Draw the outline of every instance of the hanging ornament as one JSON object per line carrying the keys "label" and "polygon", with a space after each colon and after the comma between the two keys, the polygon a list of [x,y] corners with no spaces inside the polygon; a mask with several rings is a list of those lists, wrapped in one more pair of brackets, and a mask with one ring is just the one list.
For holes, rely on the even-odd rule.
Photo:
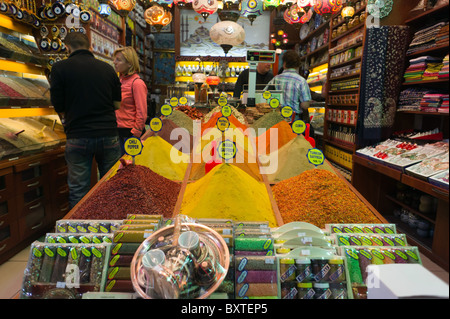
{"label": "hanging ornament", "polygon": [[376,18],[384,18],[388,16],[392,10],[393,6],[393,0],[368,0],[367,7],[367,11],[368,13]]}
{"label": "hanging ornament", "polygon": [[232,21],[221,21],[212,26],[210,33],[211,40],[215,43],[219,44],[222,48],[226,55],[230,49],[234,46],[241,44],[245,39],[245,32],[243,28],[238,24]]}
{"label": "hanging ornament", "polygon": [[307,12],[310,10],[311,6],[315,5],[314,4],[314,0],[297,0],[297,4],[301,9],[302,7],[304,11]]}
{"label": "hanging ornament", "polygon": [[332,14],[338,13],[341,9],[342,8],[342,4],[341,0],[317,0],[314,6],[314,11],[318,14],[324,16],[326,20],[327,19],[330,18]]}
{"label": "hanging ornament", "polygon": [[290,8],[293,4],[297,3],[297,0],[280,0],[280,5],[285,7]]}
{"label": "hanging ornament", "polygon": [[314,10],[310,10],[308,11],[301,17],[300,22],[302,24],[309,22],[312,17],[314,12],[312,11]]}
{"label": "hanging ornament", "polygon": [[239,0],[223,0],[224,6],[225,9],[229,9],[234,5],[238,4],[239,2]]}
{"label": "hanging ornament", "polygon": [[216,0],[193,0],[192,2],[192,6],[194,10],[195,11],[200,14],[201,14],[205,21],[209,16],[210,15],[214,13],[218,10],[218,1]]}
{"label": "hanging ornament", "polygon": [[174,0],[173,3],[179,7],[185,7],[187,3],[189,3],[192,1],[190,0]]}
{"label": "hanging ornament", "polygon": [[113,0],[112,3],[114,5],[118,12],[122,17],[126,17],[134,8],[136,4],[136,0]]}
{"label": "hanging ornament", "polygon": [[239,10],[241,15],[248,18],[252,26],[254,20],[259,16],[262,15],[264,9],[262,0],[242,0],[242,1],[239,6]]}
{"label": "hanging ornament", "polygon": [[355,12],[355,8],[352,2],[353,1],[349,1],[345,4],[347,5],[342,9],[341,14],[341,15],[347,22],[354,16]]}
{"label": "hanging ornament", "polygon": [[272,10],[280,5],[280,0],[263,0],[264,8],[264,10]]}
{"label": "hanging ornament", "polygon": [[284,13],[283,17],[286,22],[290,24],[296,24],[300,23],[301,18],[305,13],[303,9],[298,7],[296,3],[289,8],[286,9]]}
{"label": "hanging ornament", "polygon": [[166,11],[162,6],[158,4],[154,4],[144,12],[144,18],[146,22],[150,25],[155,27],[158,32],[165,26],[169,24],[172,20],[172,15],[170,11]]}
{"label": "hanging ornament", "polygon": [[165,8],[170,8],[174,2],[174,0],[156,0],[157,3]]}
{"label": "hanging ornament", "polygon": [[99,14],[104,18],[106,18],[110,16],[111,14],[111,8],[109,4],[107,3],[100,3],[98,9]]}

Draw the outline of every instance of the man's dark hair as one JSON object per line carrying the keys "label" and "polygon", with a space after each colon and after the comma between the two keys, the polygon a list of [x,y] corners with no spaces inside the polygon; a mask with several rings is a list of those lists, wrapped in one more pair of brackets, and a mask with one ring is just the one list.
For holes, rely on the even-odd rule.
{"label": "man's dark hair", "polygon": [[300,56],[293,50],[289,50],[284,53],[282,59],[284,65],[285,62],[285,68],[297,68],[300,66],[301,62]]}
{"label": "man's dark hair", "polygon": [[90,43],[89,39],[86,34],[79,32],[69,32],[66,37],[64,41],[66,45],[71,47],[73,51],[77,50],[84,49],[88,50],[90,47]]}

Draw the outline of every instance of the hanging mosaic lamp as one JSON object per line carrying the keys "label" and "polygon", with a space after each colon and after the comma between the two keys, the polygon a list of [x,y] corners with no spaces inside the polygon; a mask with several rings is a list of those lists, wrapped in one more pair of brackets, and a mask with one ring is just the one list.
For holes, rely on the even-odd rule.
{"label": "hanging mosaic lamp", "polygon": [[155,27],[158,32],[165,26],[169,24],[172,20],[172,15],[170,11],[166,11],[161,5],[155,4],[149,8],[145,10],[144,14],[144,18],[146,22],[150,25]]}
{"label": "hanging mosaic lamp", "polygon": [[192,2],[192,6],[194,10],[195,11],[200,14],[201,14],[205,21],[209,16],[210,15],[214,13],[218,10],[218,1],[216,0],[193,0]]}
{"label": "hanging mosaic lamp", "polygon": [[111,14],[111,8],[109,4],[107,3],[102,3],[98,2],[100,3],[98,9],[99,14],[104,18],[106,18],[110,16]]}
{"label": "hanging mosaic lamp", "polygon": [[114,1],[111,1],[113,5],[114,5],[118,12],[122,17],[126,17],[134,8],[136,4],[136,0],[118,0]]}
{"label": "hanging mosaic lamp", "polygon": [[355,8],[353,2],[354,1],[347,1],[347,2],[344,8],[342,9],[341,14],[341,15],[347,22],[354,16],[355,12]]}
{"label": "hanging mosaic lamp", "polygon": [[264,10],[270,10],[270,11],[274,9],[280,5],[280,0],[263,0],[264,8]]}
{"label": "hanging mosaic lamp", "polygon": [[367,10],[368,14],[372,15],[373,17],[382,19],[388,16],[392,10],[393,6],[393,0],[368,0],[367,6]]}
{"label": "hanging mosaic lamp", "polygon": [[173,6],[174,0],[156,0],[157,3],[165,8],[171,8],[172,4]]}
{"label": "hanging mosaic lamp", "polygon": [[223,0],[225,10],[226,9],[230,9],[233,5],[237,5],[239,2],[239,0]]}
{"label": "hanging mosaic lamp", "polygon": [[297,0],[280,0],[280,5],[284,7],[290,8],[292,5],[297,3]]}
{"label": "hanging mosaic lamp", "polygon": [[239,7],[240,15],[244,16],[244,17],[248,18],[252,26],[254,20],[259,16],[262,15],[264,9],[262,0],[242,0]]}
{"label": "hanging mosaic lamp", "polygon": [[241,44],[245,39],[245,32],[243,28],[238,24],[232,21],[221,21],[212,26],[210,33],[211,40],[215,43],[219,44],[222,48],[226,55],[232,47]]}
{"label": "hanging mosaic lamp", "polygon": [[297,0],[297,5],[301,8],[307,13],[314,4],[314,0]]}
{"label": "hanging mosaic lamp", "polygon": [[300,22],[302,24],[309,22],[312,17],[314,12],[312,11],[314,10],[309,10],[301,17]]}
{"label": "hanging mosaic lamp", "polygon": [[187,3],[189,3],[192,1],[190,0],[175,0],[173,1],[174,5],[175,5],[179,7],[185,7]]}
{"label": "hanging mosaic lamp", "polygon": [[317,14],[322,15],[325,19],[329,19],[330,18],[332,14],[338,13],[341,9],[342,8],[342,4],[341,0],[317,0],[314,6],[314,10]]}
{"label": "hanging mosaic lamp", "polygon": [[283,17],[286,22],[290,24],[299,24],[301,19],[301,18],[305,13],[303,9],[298,7],[296,3],[289,8],[286,9],[284,13]]}

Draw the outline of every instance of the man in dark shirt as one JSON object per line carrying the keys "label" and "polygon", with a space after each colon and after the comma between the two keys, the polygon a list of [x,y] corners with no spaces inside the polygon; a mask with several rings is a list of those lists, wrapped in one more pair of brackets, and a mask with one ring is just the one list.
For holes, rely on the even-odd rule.
{"label": "man in dark shirt", "polygon": [[[258,85],[266,84],[274,77],[271,68],[271,63],[258,63],[256,70],[256,84]],[[235,84],[234,92],[233,97],[239,98],[244,88],[244,85],[248,85],[249,79],[249,69],[245,69],[247,70],[242,71],[239,76]]]}
{"label": "man in dark shirt", "polygon": [[71,209],[88,193],[90,186],[92,161],[95,157],[101,177],[108,172],[119,159],[121,154],[115,114],[115,109],[120,106],[121,96],[121,83],[113,67],[106,63],[96,59],[90,51],[90,43],[88,38],[85,34],[77,32],[70,32],[64,40],[70,54],[69,58],[54,64],[50,76],[50,88],[52,104],[62,120],[67,138],[65,156],[68,168],[69,204]]}

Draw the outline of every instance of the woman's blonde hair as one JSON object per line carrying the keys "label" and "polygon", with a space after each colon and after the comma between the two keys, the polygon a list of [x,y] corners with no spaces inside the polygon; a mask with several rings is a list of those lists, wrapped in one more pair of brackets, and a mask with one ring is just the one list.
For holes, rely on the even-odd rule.
{"label": "woman's blonde hair", "polygon": [[135,73],[139,73],[140,71],[139,59],[135,50],[133,47],[127,46],[128,47],[123,47],[118,49],[114,51],[113,56],[114,58],[118,53],[122,53],[123,56],[127,62],[131,65],[128,71],[125,75],[130,75]]}

